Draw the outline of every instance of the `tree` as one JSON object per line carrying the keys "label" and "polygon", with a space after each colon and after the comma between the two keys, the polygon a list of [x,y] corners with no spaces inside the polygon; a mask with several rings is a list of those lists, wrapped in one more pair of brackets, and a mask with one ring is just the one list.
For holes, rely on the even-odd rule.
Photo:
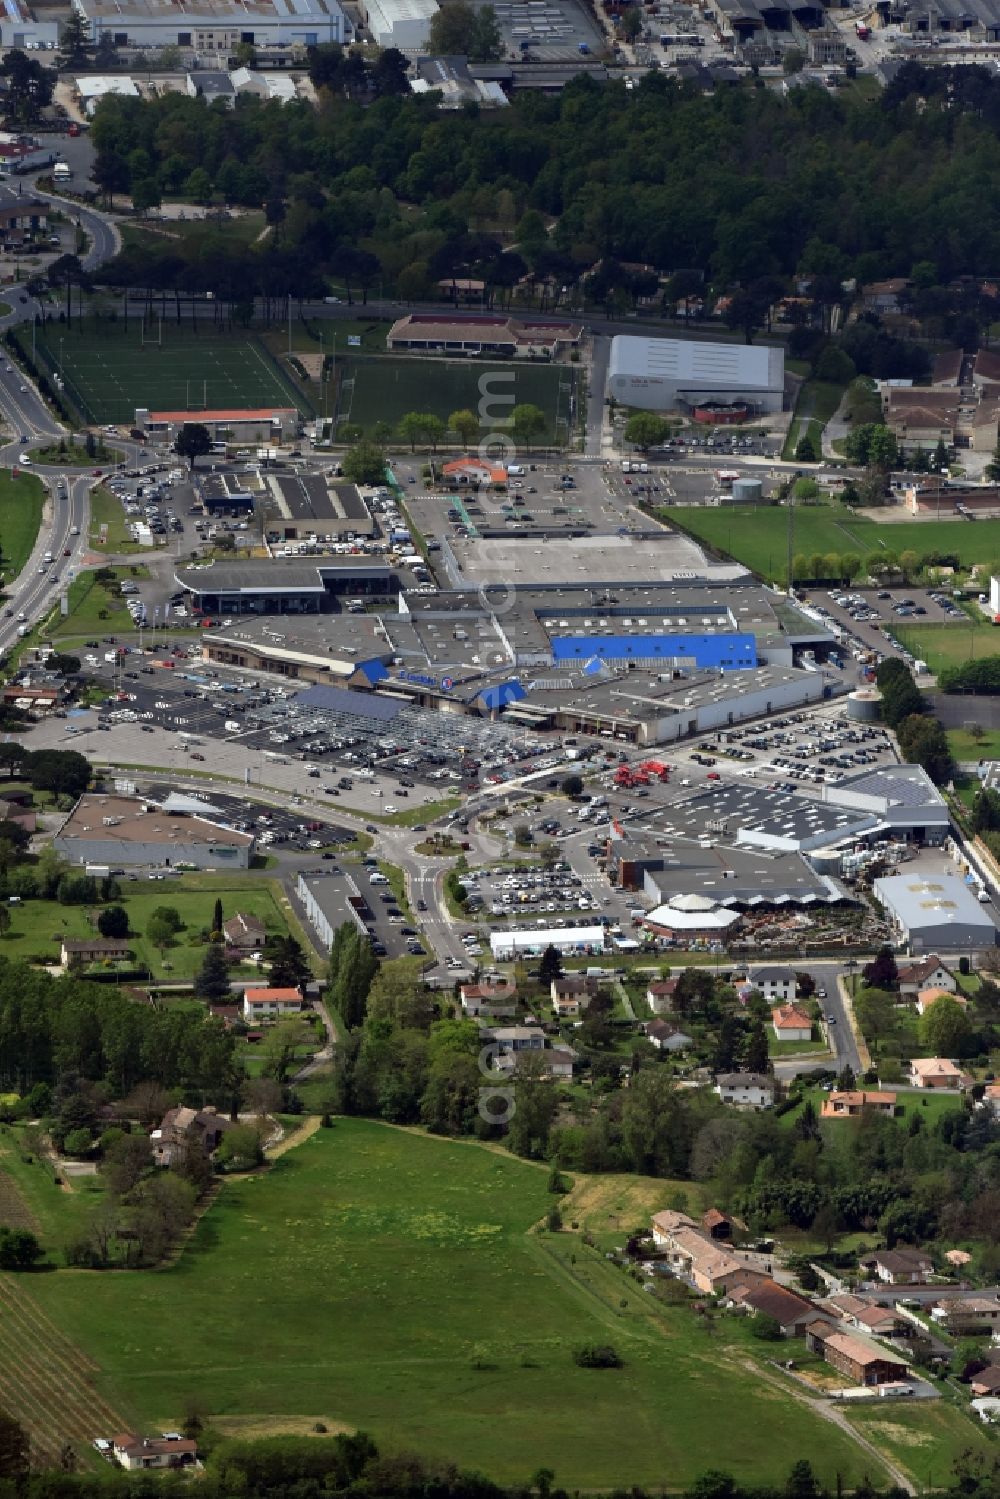
{"label": "tree", "polygon": [[60,49],[63,59],[67,65],[76,65],[82,59],[90,43],[88,26],[83,16],[72,9],[63,24],[60,40]]}
{"label": "tree", "polygon": [[153,911],[147,923],[146,932],[147,939],[159,950],[162,959],[163,951],[174,944],[176,929],[163,912]]}
{"label": "tree", "polygon": [[33,789],[51,791],[54,795],[78,798],[86,789],[91,779],[91,767],[83,755],[75,751],[43,750],[30,753],[23,759],[22,768]]}
{"label": "tree", "polygon": [[51,103],[56,77],[55,72],[46,68],[19,48],[15,47],[8,50],[0,67],[0,76],[6,77],[7,85],[5,107],[8,117],[20,126],[29,126],[37,120],[42,110]]}
{"label": "tree", "polygon": [[782,58],[782,70],[787,77],[801,72],[805,63],[805,55],[801,49],[791,45],[783,51]]}
{"label": "tree", "polygon": [[211,453],[212,439],[207,427],[203,423],[192,422],[183,424],[175,439],[175,452],[189,462],[189,468],[192,472],[197,458]]}
{"label": "tree", "polygon": [[[142,1178],[154,1169],[154,1163],[150,1138],[144,1132],[123,1135],[106,1150],[100,1166],[100,1174],[106,1183],[109,1191],[121,1199],[130,1194]],[[162,1115],[156,1115],[157,1123]]]}
{"label": "tree", "polygon": [[492,6],[487,5],[478,10],[464,0],[445,0],[432,19],[429,35],[429,50],[439,55],[464,55],[474,62],[498,61],[503,55],[503,46],[495,11]]}
{"label": "tree", "polygon": [[573,773],[565,777],[561,784],[561,789],[565,795],[571,798],[577,798],[583,793],[584,787],[584,783],[583,779],[579,774]]}
{"label": "tree", "polygon": [[464,446],[470,446],[479,434],[480,425],[478,417],[469,409],[460,409],[451,413],[448,419],[448,427],[455,432]]}
{"label": "tree", "polygon": [[263,1160],[263,1147],[259,1131],[253,1125],[240,1125],[226,1131],[214,1156],[221,1169],[236,1170],[250,1170],[260,1165]]}
{"label": "tree", "polygon": [[630,6],[621,13],[619,19],[620,30],[624,39],[631,44],[635,42],[641,34],[643,29],[644,19],[642,11],[637,6]]}
{"label": "tree", "polygon": [[819,455],[816,450],[816,445],[808,428],[798,440],[795,450],[795,461],[800,462],[807,462],[814,463],[819,461]]}
{"label": "tree", "polygon": [[0,1480],[14,1484],[16,1493],[28,1478],[30,1462],[30,1444],[27,1430],[5,1409],[0,1407]]}
{"label": "tree", "polygon": [[425,414],[417,412],[408,412],[401,417],[399,423],[399,432],[401,437],[410,444],[411,452],[415,451],[416,445],[424,439],[426,430],[425,425]]}
{"label": "tree", "polygon": [[547,428],[544,413],[537,406],[529,403],[515,406],[511,413],[511,427],[515,438],[530,449],[532,441],[543,434]]}
{"label": "tree", "polygon": [[102,910],[98,917],[98,930],[103,937],[111,939],[126,939],[129,934],[129,919],[127,909],[120,905],[111,905]]}
{"label": "tree", "polygon": [[[645,452],[652,447],[661,445],[669,435],[671,430],[670,423],[663,417],[651,412],[637,411],[632,414],[626,422],[623,435],[626,441]],[[639,12],[625,11],[626,15]]]}
{"label": "tree", "polygon": [[298,1050],[310,1042],[312,1035],[311,1027],[300,1018],[288,1017],[269,1027],[264,1044],[265,1066],[268,1073],[278,1084],[284,1084],[292,1067]]}
{"label": "tree", "polygon": [[862,973],[865,984],[870,987],[885,990],[895,989],[898,977],[898,971],[894,955],[890,947],[883,945],[873,961],[865,966]]}
{"label": "tree", "polygon": [[212,932],[221,933],[223,925],[223,905],[221,897],[217,897],[213,909],[213,915],[211,928]]}
{"label": "tree", "polygon": [[11,927],[11,917],[8,907],[0,907],[0,938],[6,936]]}
{"label": "tree", "polygon": [[781,1340],[783,1335],[780,1324],[774,1316],[758,1312],[751,1320],[750,1331],[753,1337],[762,1341],[777,1342]]}
{"label": "tree", "polygon": [[432,451],[436,452],[438,444],[442,441],[446,430],[444,421],[434,413],[422,413],[421,417],[424,434],[431,447]]}
{"label": "tree", "polygon": [[228,966],[224,951],[220,945],[212,943],[208,945],[201,965],[195,977],[194,986],[195,993],[202,999],[219,1001],[229,997],[231,990]]}
{"label": "tree", "polygon": [[378,485],[384,483],[386,463],[384,449],[379,445],[373,442],[362,440],[352,446],[343,459],[342,466],[344,478],[358,485]]}
{"label": "tree", "polygon": [[370,86],[377,97],[404,96],[409,93],[408,69],[409,65],[406,56],[397,48],[391,47],[382,50],[369,71]]}
{"label": "tree", "polygon": [[995,483],[1000,481],[1000,440],[998,440],[990,461],[985,469],[985,474],[986,478]]}
{"label": "tree", "polygon": [[549,986],[553,980],[559,979],[562,975],[563,970],[559,953],[555,946],[551,944],[543,951],[539,964],[539,980],[542,985]]}
{"label": "tree", "polygon": [[295,938],[289,935],[282,937],[276,937],[268,944],[269,976],[271,986],[279,988],[300,988],[313,977],[309,963],[301,946]]}
{"label": "tree", "polygon": [[950,1057],[961,1055],[964,1044],[970,1033],[970,1025],[962,1008],[956,1001],[942,996],[933,1003],[919,1019],[918,1028],[921,1045],[931,1056]]}
{"label": "tree", "polygon": [[75,675],[79,672],[81,663],[79,657],[59,652],[53,652],[46,659],[46,668],[65,676]]}
{"label": "tree", "polygon": [[767,1073],[769,1064],[769,1049],[767,1035],[764,1025],[758,1021],[751,1029],[746,1048],[745,1057],[745,1065],[746,1071],[754,1073]]}

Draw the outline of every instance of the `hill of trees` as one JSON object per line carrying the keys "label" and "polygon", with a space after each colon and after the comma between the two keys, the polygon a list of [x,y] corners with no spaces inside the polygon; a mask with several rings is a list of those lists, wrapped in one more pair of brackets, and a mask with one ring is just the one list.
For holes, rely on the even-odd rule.
{"label": "hill of trees", "polygon": [[[806,87],[785,98],[751,81],[704,98],[693,87],[653,72],[633,92],[580,77],[555,99],[517,93],[503,113],[439,112],[435,98],[379,91],[370,74],[322,59],[320,105],[271,103],[240,97],[235,109],[174,93],[143,101],[108,96],[95,115],[96,178],[104,191],[130,191],[147,206],[166,194],[266,208],[273,233],[252,251],[204,243],[189,256],[176,242],[124,252],[104,275],[112,284],[179,285],[245,298],[254,290],[310,294],[332,273],[362,292],[380,281],[412,299],[452,273],[480,275],[498,296],[527,273],[571,283],[602,258],[650,264],[663,273],[697,267],[717,285],[750,287],[809,273],[818,301],[838,299],[840,279],[913,275],[919,287],[944,286],[957,275],[992,272],[1000,261],[1000,81],[979,67],[931,70],[907,63],[889,89],[873,100]],[[622,289],[622,277],[607,277],[609,298]]]}

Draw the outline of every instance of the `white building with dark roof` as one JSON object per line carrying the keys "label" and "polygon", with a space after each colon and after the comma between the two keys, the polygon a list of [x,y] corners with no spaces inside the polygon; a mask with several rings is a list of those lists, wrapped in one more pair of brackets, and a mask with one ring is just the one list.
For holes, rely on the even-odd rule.
{"label": "white building with dark roof", "polygon": [[751,415],[782,411],[784,399],[784,352],[782,348],[738,343],[712,343],[693,340],[621,335],[612,338],[608,380],[609,394],[625,406],[660,411],[718,406],[746,407]]}

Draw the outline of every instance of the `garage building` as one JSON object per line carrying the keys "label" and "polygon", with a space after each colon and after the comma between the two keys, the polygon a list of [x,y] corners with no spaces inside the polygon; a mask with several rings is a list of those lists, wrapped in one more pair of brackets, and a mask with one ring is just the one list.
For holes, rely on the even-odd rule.
{"label": "garage building", "polygon": [[250,835],[209,821],[206,817],[168,810],[149,801],[122,795],[84,794],[54,836],[53,849],[74,864],[135,867],[175,868],[182,863],[204,868],[248,869],[255,842]]}
{"label": "garage building", "polygon": [[609,368],[609,394],[618,402],[630,407],[658,411],[682,410],[709,413],[715,421],[727,421],[727,407],[749,417],[782,411],[784,396],[784,352],[782,348],[622,335],[612,338]]}
{"label": "garage building", "polygon": [[923,876],[915,873],[875,879],[873,892],[914,953],[941,952],[988,948],[996,945],[997,929],[988,906],[981,903],[958,875],[934,874]]}

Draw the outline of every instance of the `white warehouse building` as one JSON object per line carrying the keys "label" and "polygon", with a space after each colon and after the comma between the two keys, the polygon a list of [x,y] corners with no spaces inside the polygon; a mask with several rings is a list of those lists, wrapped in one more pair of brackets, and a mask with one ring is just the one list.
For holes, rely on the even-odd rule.
{"label": "white warehouse building", "polygon": [[784,399],[784,350],[768,346],[621,335],[612,338],[608,384],[609,394],[618,402],[630,407],[658,411],[685,409],[695,412],[716,407],[736,408],[729,420],[738,419],[739,407],[754,415],[781,411]]}
{"label": "white warehouse building", "polygon": [[605,946],[605,929],[603,925],[596,926],[538,929],[504,930],[491,932],[490,939],[493,958],[498,961],[541,954],[551,945],[562,955],[579,955],[587,953],[603,953]]}
{"label": "white warehouse building", "polygon": [[439,7],[437,0],[362,0],[361,8],[365,23],[377,44],[382,47],[394,47],[409,52],[426,50],[429,44],[430,24]]}
{"label": "white warehouse building", "polygon": [[231,54],[243,42],[258,47],[349,43],[353,28],[337,0],[72,0],[73,9],[86,21],[94,44],[107,35],[116,46],[156,47],[175,46],[200,52]]}

